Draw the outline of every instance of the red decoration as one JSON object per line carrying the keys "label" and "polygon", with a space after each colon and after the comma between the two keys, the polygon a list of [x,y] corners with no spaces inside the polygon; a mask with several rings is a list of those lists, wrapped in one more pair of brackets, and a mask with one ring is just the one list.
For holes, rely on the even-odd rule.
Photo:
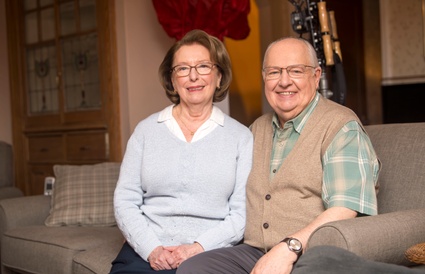
{"label": "red decoration", "polygon": [[247,17],[250,11],[250,0],[152,0],[159,21],[169,36],[179,40],[189,31],[195,29],[200,29],[222,40],[225,36],[237,40],[245,39],[249,34],[250,30]]}

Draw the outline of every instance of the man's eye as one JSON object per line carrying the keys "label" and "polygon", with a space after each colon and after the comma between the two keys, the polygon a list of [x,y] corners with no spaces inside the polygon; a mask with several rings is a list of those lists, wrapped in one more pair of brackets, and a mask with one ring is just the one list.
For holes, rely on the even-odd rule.
{"label": "man's eye", "polygon": [[272,70],[268,72],[268,75],[272,76],[278,74],[280,74],[280,71],[278,70]]}
{"label": "man's eye", "polygon": [[290,72],[294,74],[303,74],[304,73],[302,69],[300,68],[291,68]]}

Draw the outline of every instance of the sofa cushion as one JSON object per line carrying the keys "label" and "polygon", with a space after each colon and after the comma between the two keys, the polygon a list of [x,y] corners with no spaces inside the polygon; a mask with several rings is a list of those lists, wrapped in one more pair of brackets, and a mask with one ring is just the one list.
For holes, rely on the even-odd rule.
{"label": "sofa cushion", "polygon": [[112,226],[116,224],[114,216],[113,205],[113,196],[119,173],[120,164],[107,162],[99,164],[91,165],[74,166],[70,165],[54,165],[54,171],[56,179],[52,196],[52,203],[50,213],[45,222],[46,226]]}
{"label": "sofa cushion", "polygon": [[124,242],[124,238],[113,241],[109,241],[98,246],[79,253],[74,256],[73,269],[73,273],[84,274],[109,273],[112,265],[111,264],[118,254],[122,247]]}
{"label": "sofa cushion", "polygon": [[[2,264],[8,268],[17,269],[24,272],[33,273],[60,273],[62,274],[73,273],[73,257],[80,252],[111,242],[116,242],[123,241],[122,235],[117,227],[57,227],[35,226],[29,226],[13,229],[5,232],[2,241],[2,245],[7,246],[8,250],[2,254]],[[110,250],[112,257],[116,255],[114,250]],[[106,250],[103,252],[110,252]]]}
{"label": "sofa cushion", "polygon": [[404,124],[390,124],[369,126],[365,127],[370,137],[375,150],[382,163],[382,168],[379,177],[380,188],[378,194],[378,208],[379,214],[419,208],[425,208],[425,189],[424,185],[425,181],[425,144],[424,140],[425,132],[425,123],[408,123]]}

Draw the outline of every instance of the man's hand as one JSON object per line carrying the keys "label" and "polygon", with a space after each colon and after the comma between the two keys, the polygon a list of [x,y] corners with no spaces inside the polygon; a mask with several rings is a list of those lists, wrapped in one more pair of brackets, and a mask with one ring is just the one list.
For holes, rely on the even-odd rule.
{"label": "man's hand", "polygon": [[189,245],[189,244],[177,246],[174,246],[164,247],[166,250],[170,252],[174,259],[174,263],[172,264],[172,268],[177,268],[182,262],[191,257],[195,255],[204,251],[203,247],[198,243],[194,243]]}
{"label": "man's hand", "polygon": [[288,274],[292,271],[293,265],[297,259],[297,255],[293,252],[289,250],[286,243],[280,243],[272,248],[272,249],[259,259],[250,274]]}
{"label": "man's hand", "polygon": [[157,246],[151,253],[148,258],[150,265],[153,269],[157,271],[160,270],[169,270],[176,267],[172,266],[175,265],[175,260],[170,251],[161,246]]}

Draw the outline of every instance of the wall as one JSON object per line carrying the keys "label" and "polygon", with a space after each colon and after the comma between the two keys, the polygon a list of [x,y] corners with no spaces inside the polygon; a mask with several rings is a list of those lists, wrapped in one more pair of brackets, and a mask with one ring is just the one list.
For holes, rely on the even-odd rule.
{"label": "wall", "polygon": [[173,44],[174,40],[168,37],[158,22],[156,16],[156,14],[151,1],[128,0],[124,1],[120,0],[115,0],[116,10],[117,48],[118,57],[119,75],[119,83],[121,106],[120,110],[122,131],[121,135],[124,150],[130,135],[139,121],[160,110],[171,103],[166,96],[159,82],[157,74],[158,68],[166,51]]}
{"label": "wall", "polygon": [[12,143],[11,115],[9,82],[8,63],[7,48],[6,29],[5,6],[5,0],[0,0],[0,99],[0,140],[4,141],[8,143]]}
{"label": "wall", "polygon": [[262,89],[263,83],[261,75],[262,61],[262,53],[260,47],[259,14],[255,0],[250,0],[250,12],[248,15],[248,20],[250,28],[249,36],[245,39],[241,40],[233,40],[226,37],[225,44],[230,56],[232,62],[233,78],[229,93],[230,115],[242,123],[248,126],[257,118],[262,115]]}
{"label": "wall", "polygon": [[365,84],[366,106],[367,110],[368,124],[381,124],[383,121],[381,82],[382,78],[381,57],[381,43],[380,22],[376,15],[379,14],[379,0],[362,0],[363,8],[363,31],[364,39],[363,43],[364,49],[364,64]]}
{"label": "wall", "polygon": [[392,123],[425,122],[425,112],[423,105],[425,97],[425,0],[411,0],[407,1],[397,0],[380,0],[381,29],[382,59],[382,97],[383,119],[383,123]]}
{"label": "wall", "polygon": [[[277,0],[256,0],[259,16],[259,25],[260,41],[259,39],[261,54],[261,63],[262,63],[264,54],[269,44],[281,37],[288,36],[293,36],[297,34],[293,32],[290,22],[291,22],[291,13],[294,9],[293,5],[289,1]],[[266,99],[264,92],[262,92],[262,109],[263,113],[270,112],[272,110]]]}
{"label": "wall", "polygon": [[403,84],[414,83],[425,83],[425,41],[423,25],[425,18],[421,11],[423,0],[380,0],[381,32],[382,57],[383,85]]}

